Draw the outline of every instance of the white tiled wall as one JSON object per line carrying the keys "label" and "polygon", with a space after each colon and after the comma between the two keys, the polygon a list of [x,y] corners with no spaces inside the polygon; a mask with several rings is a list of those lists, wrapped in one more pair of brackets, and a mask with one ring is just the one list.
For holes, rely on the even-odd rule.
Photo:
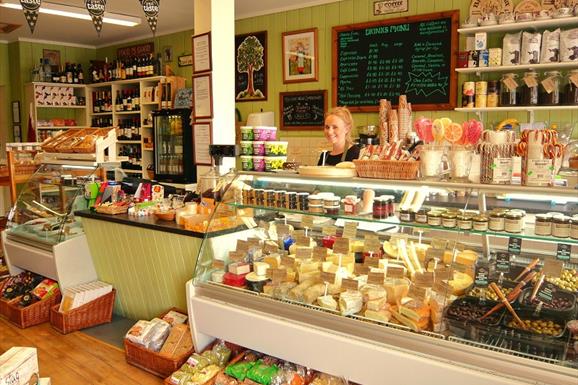
{"label": "white tiled wall", "polygon": [[280,140],[288,142],[288,161],[296,161],[303,165],[317,165],[317,164],[321,151],[330,149],[326,139],[317,137],[281,137]]}

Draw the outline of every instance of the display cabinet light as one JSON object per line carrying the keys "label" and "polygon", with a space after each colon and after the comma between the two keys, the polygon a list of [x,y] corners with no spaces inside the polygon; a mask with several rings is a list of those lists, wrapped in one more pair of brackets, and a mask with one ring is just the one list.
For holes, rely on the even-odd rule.
{"label": "display cabinet light", "polygon": [[[47,2],[43,2],[39,10],[40,13],[48,14],[85,20],[91,20],[91,17],[86,9],[74,6],[67,5]],[[115,13],[105,12],[103,20],[103,23],[118,25],[122,26],[133,27],[141,24],[141,19],[137,17]],[[18,1],[12,0],[0,0],[0,6],[5,8],[21,10],[23,8]]]}

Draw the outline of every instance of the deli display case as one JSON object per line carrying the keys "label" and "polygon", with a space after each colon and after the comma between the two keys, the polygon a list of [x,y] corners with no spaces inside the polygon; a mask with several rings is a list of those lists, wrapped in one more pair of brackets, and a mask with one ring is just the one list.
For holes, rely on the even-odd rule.
{"label": "deli display case", "polygon": [[205,240],[197,257],[195,276],[187,285],[188,308],[195,346],[203,347],[217,337],[366,385],[398,381],[406,385],[422,384],[434,378],[444,378],[444,384],[575,384],[578,377],[578,197],[574,189],[564,188],[419,181],[397,181],[362,178],[334,178],[308,177],[287,173],[280,174],[241,172],[229,186],[213,215],[217,218],[220,211],[233,212],[250,229],[239,233],[238,241],[216,247]]}
{"label": "deli display case", "polygon": [[23,270],[28,270],[58,281],[62,288],[97,279],[96,274],[81,223],[74,215],[74,211],[88,208],[91,195],[90,184],[97,167],[91,166],[53,164],[45,163],[41,165],[25,184],[10,212],[6,230],[2,232],[2,241],[7,264],[11,275],[17,274]]}

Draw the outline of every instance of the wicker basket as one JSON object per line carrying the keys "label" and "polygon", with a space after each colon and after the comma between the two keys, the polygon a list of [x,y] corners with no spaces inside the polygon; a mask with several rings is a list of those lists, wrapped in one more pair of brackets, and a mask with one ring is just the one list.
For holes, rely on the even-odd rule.
{"label": "wicker basket", "polygon": [[419,161],[413,161],[381,160],[354,160],[357,172],[360,177],[367,178],[373,178],[399,180],[413,180],[417,179],[419,167]]}
{"label": "wicker basket", "polygon": [[47,322],[50,320],[50,310],[54,305],[59,304],[62,298],[59,290],[58,292],[46,299],[32,304],[29,306],[23,308],[19,307],[17,302],[8,303],[7,308],[7,317],[10,322],[21,328],[25,328]]}
{"label": "wicker basket", "polygon": [[7,319],[8,315],[8,306],[11,301],[6,300],[4,299],[0,299],[0,316],[6,317]]}
{"label": "wicker basket", "polygon": [[96,212],[100,213],[113,215],[127,213],[129,208],[129,206],[128,205],[120,206],[115,206],[109,205],[111,206],[98,206],[95,208]]}
{"label": "wicker basket", "polygon": [[112,311],[116,292],[113,288],[111,292],[94,300],[68,312],[62,313],[58,311],[59,305],[52,306],[50,314],[50,322],[53,328],[63,334],[67,334],[71,332],[102,324],[111,322],[112,318]]}
{"label": "wicker basket", "polygon": [[[156,352],[149,350],[142,346],[134,343],[131,341],[124,338],[125,356],[127,363],[140,368],[152,374],[162,378],[165,378],[169,376],[183,365],[194,350],[193,349],[177,357],[169,357],[163,356]],[[186,315],[187,313],[176,308],[172,308],[160,316],[161,318],[170,311],[175,311]]]}

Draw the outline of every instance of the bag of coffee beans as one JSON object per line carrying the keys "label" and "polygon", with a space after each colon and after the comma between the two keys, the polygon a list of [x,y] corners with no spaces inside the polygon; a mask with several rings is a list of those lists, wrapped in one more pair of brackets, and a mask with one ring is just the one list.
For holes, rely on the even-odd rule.
{"label": "bag of coffee beans", "polygon": [[517,32],[519,33],[507,34],[503,38],[502,61],[502,65],[506,66],[511,65],[520,64],[520,56],[521,36],[522,32]]}
{"label": "bag of coffee beans", "polygon": [[548,63],[559,62],[560,58],[560,34],[561,30],[559,28],[553,31],[549,31],[547,30],[543,32],[542,40],[542,44],[540,58],[540,63]]}
{"label": "bag of coffee beans", "polygon": [[521,64],[538,64],[540,61],[540,50],[542,37],[541,33],[523,32],[522,36],[521,53]]}
{"label": "bag of coffee beans", "polygon": [[578,61],[578,28],[562,31],[560,35],[560,61],[564,62],[573,61]]}

